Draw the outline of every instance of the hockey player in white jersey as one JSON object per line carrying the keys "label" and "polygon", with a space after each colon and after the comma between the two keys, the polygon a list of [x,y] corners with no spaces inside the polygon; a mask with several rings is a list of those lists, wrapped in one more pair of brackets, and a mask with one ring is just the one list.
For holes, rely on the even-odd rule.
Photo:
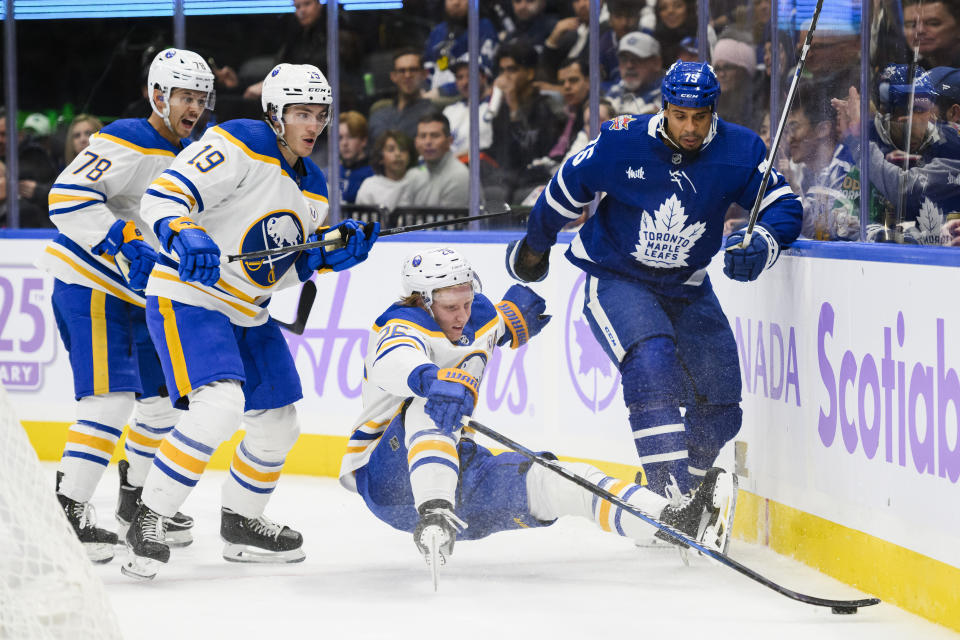
{"label": "hockey player in white jersey", "polygon": [[[733,201],[750,211],[764,176],[766,149],[754,132],[719,119],[715,109],[721,91],[712,67],[702,62],[678,62],[669,69],[662,83],[663,110],[657,115],[622,115],[602,125],[600,135],[581,152],[563,164],[541,194],[528,219],[526,236],[507,247],[507,267],[513,277],[526,282],[542,280],[547,274],[550,247],[555,244],[559,230],[599,193],[605,193],[594,215],[583,226],[566,251],[567,258],[586,273],[584,313],[597,340],[619,369],[634,442],[650,488],[658,493],[687,494],[714,463],[723,445],[741,429],[741,379],[736,343],[705,269],[723,244],[724,215]],[[724,273],[735,281],[752,281],[775,264],[781,248],[797,238],[803,209],[783,177],[773,170],[749,246],[741,248],[744,231],[733,233],[725,241]]]}
{"label": "hockey player in white jersey", "polygon": [[[147,323],[158,350],[172,403],[190,409],[162,442],[145,481],[141,506],[125,538],[132,555],[122,570],[131,577],[152,578],[170,555],[164,540],[165,518],[175,513],[198,481],[213,451],[243,423],[247,433],[237,448],[222,493],[221,530],[226,560],[244,562],[296,562],[304,559],[301,533],[263,517],[266,504],[278,481],[285,458],[300,433],[294,402],[302,397],[299,375],[279,327],[266,310],[272,293],[309,279],[315,272],[341,271],[363,261],[377,237],[378,224],[367,232],[352,219],[329,229],[322,227],[328,209],[326,177],[308,157],[328,121],[332,90],[320,70],[310,65],[279,64],[264,79],[262,97],[265,120],[232,120],[210,129],[150,185],[142,199],[141,215],[160,241],[160,256],[147,285]],[[345,245],[285,253],[261,260],[220,263],[220,250],[239,253],[298,245],[318,237],[343,237]]]}
{"label": "hockey player in white jersey", "polygon": [[[342,485],[360,494],[371,511],[390,526],[414,534],[414,542],[434,571],[451,554],[456,539],[477,539],[502,530],[547,526],[562,515],[577,515],[595,520],[603,529],[634,538],[649,537],[654,528],[560,476],[531,463],[517,452],[495,454],[474,442],[471,430],[460,422],[474,411],[485,366],[497,346],[521,347],[548,323],[544,300],[525,285],[513,285],[496,305],[481,293],[473,269],[457,251],[448,248],[427,250],[407,258],[400,272],[404,297],[381,314],[373,326],[366,357],[362,396],[365,408],[356,423],[339,473]],[[709,471],[700,490],[691,499],[670,507],[667,499],[632,483],[612,478],[589,464],[565,464],[570,470],[715,549],[724,551],[733,514],[735,486],[731,475],[716,468]]]}
{"label": "hockey player in white jersey", "polygon": [[[121,484],[116,516],[123,530],[133,516],[146,473],[162,437],[173,428],[181,412],[173,408],[167,398],[160,363],[146,328],[143,289],[156,259],[154,234],[140,223],[139,202],[148,185],[180,152],[205,108],[212,108],[214,76],[201,57],[190,51],[167,49],[155,56],[148,73],[148,85],[153,112],[148,119],[118,119],[91,137],[90,145],[65,168],[49,193],[49,214],[59,231],[38,260],[38,266],[56,277],[52,300],[58,328],[70,358],[77,401],[77,421],[70,426],[58,473],[57,494],[72,526],[94,562],[109,562],[118,536],[96,526],[89,502],[133,411],[125,447],[128,460],[120,460]],[[192,518],[172,512],[167,534],[170,544],[190,544]]]}

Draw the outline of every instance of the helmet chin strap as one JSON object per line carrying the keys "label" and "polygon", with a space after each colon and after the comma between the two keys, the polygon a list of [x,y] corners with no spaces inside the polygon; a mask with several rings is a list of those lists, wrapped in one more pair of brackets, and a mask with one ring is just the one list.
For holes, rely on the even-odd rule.
{"label": "helmet chin strap", "polygon": [[288,150],[293,151],[285,139],[285,127],[282,118],[282,113],[280,118],[276,116],[276,108],[274,108],[273,113],[266,116],[265,119],[277,135],[278,143],[282,146],[287,148]]}
{"label": "helmet chin strap", "polygon": [[668,132],[666,122],[665,109],[662,107],[659,113],[660,119],[657,129],[658,132],[669,145],[683,153],[695,154],[701,151],[712,141],[716,134],[718,122],[718,114],[714,111],[712,117],[711,127],[703,142],[698,149],[692,150],[687,150],[671,138]]}

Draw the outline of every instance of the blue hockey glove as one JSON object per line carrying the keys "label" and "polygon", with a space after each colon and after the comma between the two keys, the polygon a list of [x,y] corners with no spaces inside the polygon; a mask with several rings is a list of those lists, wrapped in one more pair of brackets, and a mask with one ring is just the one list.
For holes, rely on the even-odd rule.
{"label": "blue hockey glove", "polygon": [[157,235],[163,247],[174,252],[179,259],[178,275],[183,282],[196,281],[209,286],[214,285],[219,279],[220,250],[205,229],[189,218],[172,216],[159,221],[154,225]]}
{"label": "blue hockey glove", "polygon": [[508,244],[506,252],[506,267],[508,274],[514,279],[523,282],[540,282],[547,276],[549,269],[549,249],[540,256],[528,246],[525,237],[519,240],[514,240]]}
{"label": "blue hockey glove", "polygon": [[479,380],[460,369],[448,368],[437,370],[437,380],[432,382],[428,390],[425,411],[439,429],[448,434],[459,430],[463,416],[470,415],[473,411],[477,400],[479,384]]}
{"label": "blue hockey glove", "polygon": [[345,246],[335,248],[331,246],[317,248],[307,250],[307,265],[311,272],[322,269],[330,269],[334,271],[341,271],[352,267],[364,261],[367,257],[371,248],[378,238],[380,226],[378,221],[367,226],[349,218],[333,227],[324,231],[321,237],[310,236],[315,240],[335,238],[339,234],[346,242]]}
{"label": "blue hockey glove", "polygon": [[553,317],[544,313],[546,306],[545,300],[525,285],[515,284],[510,287],[501,301],[496,306],[509,331],[502,336],[498,344],[502,346],[509,343],[514,348],[518,348],[540,332]]}
{"label": "blue hockey glove", "polygon": [[[724,274],[734,280],[745,282],[756,280],[763,271],[773,266],[779,256],[780,248],[779,244],[767,227],[758,223],[754,228],[750,243],[747,247],[728,250],[724,252]],[[728,236],[725,247],[731,247],[740,244],[746,236],[743,229]]]}
{"label": "blue hockey glove", "polygon": [[[94,253],[112,256],[131,289],[141,291],[145,288],[149,276],[158,257],[152,247],[144,241],[141,233],[132,221],[117,220],[110,228],[105,238],[91,249]],[[121,257],[116,257],[119,252]]]}

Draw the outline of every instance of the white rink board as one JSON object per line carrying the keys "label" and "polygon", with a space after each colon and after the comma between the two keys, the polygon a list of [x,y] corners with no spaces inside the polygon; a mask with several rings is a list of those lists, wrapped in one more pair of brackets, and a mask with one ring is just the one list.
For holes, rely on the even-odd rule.
{"label": "white rink board", "polygon": [[[960,515],[956,477],[960,470],[960,383],[956,378],[960,365],[960,271],[950,267],[783,256],[775,269],[751,285],[729,282],[719,271],[719,259],[711,268],[716,289],[740,341],[745,378],[744,399],[745,426],[737,439],[748,443],[747,470],[741,486],[752,492],[960,567]],[[503,350],[489,364],[476,418],[532,447],[567,455],[636,464],[616,371],[595,342],[582,316],[582,275],[560,255],[565,247],[555,247],[549,279],[533,287],[547,299],[554,321],[522,351]],[[362,357],[373,320],[400,294],[399,267],[405,255],[434,245],[404,241],[380,241],[367,262],[348,272],[318,277],[319,295],[303,337],[289,336],[306,395],[300,404],[303,432],[347,436],[359,409]],[[66,356],[55,330],[48,298],[52,283],[29,266],[46,241],[1,239],[0,252],[0,372],[24,420],[72,420],[72,385]],[[455,245],[478,270],[486,293],[496,301],[511,283],[503,268],[503,242]],[[292,319],[297,289],[278,293],[270,309],[279,319]],[[849,378],[833,411],[825,382],[832,377],[832,389]],[[726,448],[720,462],[732,466],[732,447]],[[900,420],[900,390],[907,400],[904,421]],[[891,346],[885,356],[885,331]]]}

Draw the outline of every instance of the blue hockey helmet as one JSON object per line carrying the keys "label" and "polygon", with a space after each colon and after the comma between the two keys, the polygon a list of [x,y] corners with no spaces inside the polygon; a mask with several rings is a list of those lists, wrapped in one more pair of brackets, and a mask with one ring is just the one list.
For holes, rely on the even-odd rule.
{"label": "blue hockey helmet", "polygon": [[[887,114],[898,112],[906,112],[909,108],[909,103],[911,92],[911,83],[909,79],[909,67],[905,64],[891,64],[883,69],[875,83],[875,103],[880,111]],[[923,68],[918,66],[915,70],[914,80],[912,84],[914,100],[914,111],[926,111],[935,97],[935,89],[926,72]]]}
{"label": "blue hockey helmet", "polygon": [[662,105],[664,109],[668,103],[677,106],[694,108],[705,107],[710,107],[715,111],[717,101],[721,92],[715,72],[707,62],[689,62],[677,61],[668,70],[662,82]]}

